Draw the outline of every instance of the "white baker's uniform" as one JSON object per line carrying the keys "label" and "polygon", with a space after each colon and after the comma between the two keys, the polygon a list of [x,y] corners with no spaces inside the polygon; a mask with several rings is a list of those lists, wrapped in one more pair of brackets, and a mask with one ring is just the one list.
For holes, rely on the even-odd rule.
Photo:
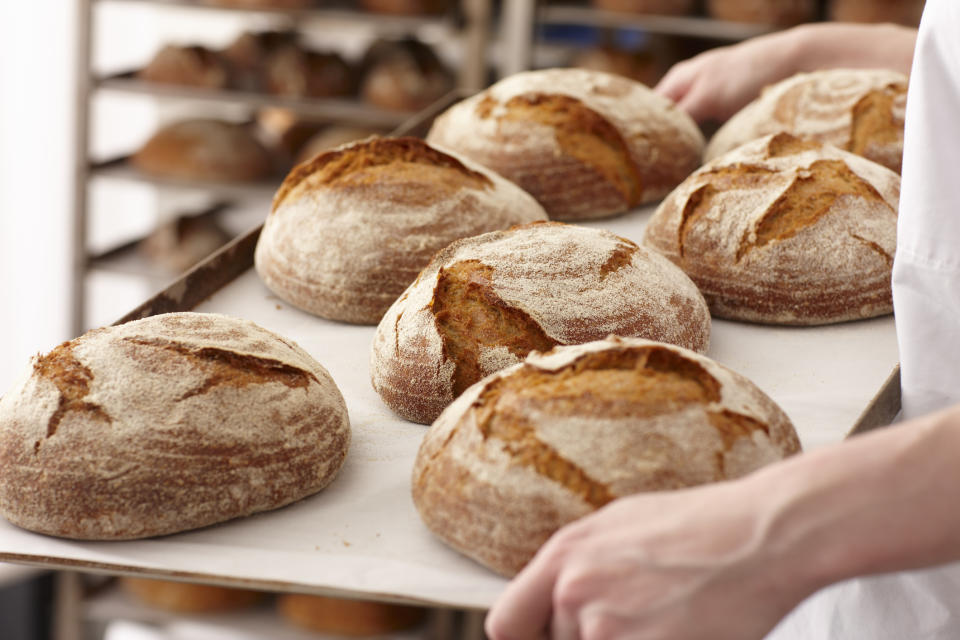
{"label": "white baker's uniform", "polygon": [[[903,417],[910,418],[960,402],[960,0],[927,0],[918,38],[909,85],[897,246],[893,275],[893,293],[901,364]],[[808,598],[768,636],[769,640],[960,640],[960,563],[929,570],[885,575],[846,581],[827,588]],[[956,503],[943,508],[960,508]]]}

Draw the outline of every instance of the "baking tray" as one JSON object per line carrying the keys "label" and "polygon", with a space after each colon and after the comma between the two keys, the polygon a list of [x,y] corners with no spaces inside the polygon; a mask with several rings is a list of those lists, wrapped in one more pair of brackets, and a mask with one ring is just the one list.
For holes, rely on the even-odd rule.
{"label": "baking tray", "polygon": [[[90,572],[152,576],[277,591],[291,591],[479,610],[489,607],[506,584],[505,580],[444,546],[423,527],[410,498],[409,485],[413,461],[426,427],[396,418],[371,388],[367,366],[374,327],[341,324],[311,316],[276,298],[261,282],[251,264],[260,228],[244,234],[125,316],[119,322],[172,311],[218,312],[243,317],[295,340],[327,368],[346,398],[354,437],[345,465],[334,482],[319,494],[282,509],[194,531],[141,541],[83,542],[58,539],[27,532],[0,520],[0,560],[56,568],[73,568]],[[715,320],[708,355],[750,378],[780,404],[795,423],[804,448],[811,449],[842,440],[847,435],[888,423],[898,409],[897,346],[892,316],[812,328],[778,327]],[[645,207],[616,218],[584,224],[638,240],[654,207]],[[398,133],[422,133],[425,125],[413,123]]]}

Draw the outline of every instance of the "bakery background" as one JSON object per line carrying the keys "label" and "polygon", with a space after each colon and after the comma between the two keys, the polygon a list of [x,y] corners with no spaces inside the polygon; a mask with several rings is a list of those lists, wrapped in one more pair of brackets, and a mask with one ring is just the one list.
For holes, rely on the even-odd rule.
{"label": "bakery background", "polygon": [[[205,6],[186,0],[41,0],[31,3],[4,3],[0,10],[0,297],[4,302],[0,322],[0,388],[7,389],[32,353],[47,350],[83,329],[112,322],[169,281],[205,252],[262,221],[274,189],[308,135],[348,124],[358,132],[390,129],[429,103],[378,104],[363,91],[364,57],[376,58],[376,41],[388,60],[411,56],[415,66],[426,67],[424,47],[440,64],[429,99],[456,85],[473,91],[505,75],[529,67],[576,65],[617,71],[652,85],[671,63],[708,47],[735,41],[801,21],[827,19],[915,22],[923,2],[848,0],[783,2],[610,0],[559,2],[465,0],[438,4],[434,15],[390,16],[364,11],[357,3],[275,3],[289,8],[261,10]],[[277,77],[296,73],[301,57],[328,51],[350,65],[350,87],[336,91],[304,83],[277,89],[254,80],[208,89],[156,83],[136,75],[167,45],[201,46],[217,51],[237,44],[244,35],[287,31],[296,29],[301,52],[278,64]],[[121,160],[138,149],[163,124],[198,118],[223,118],[255,128],[277,164],[251,185],[210,184],[209,180],[142,174]],[[58,581],[19,567],[0,565],[0,630],[11,639],[48,637]],[[108,621],[128,615],[157,624],[179,619],[121,607],[128,600],[107,588],[117,600],[87,626],[91,638],[102,637]],[[113,626],[115,637],[147,637],[150,628]],[[91,86],[76,85],[89,69]],[[85,220],[86,234],[77,233],[78,222]],[[82,585],[98,591],[102,581]],[[304,115],[320,121],[305,125]]]}

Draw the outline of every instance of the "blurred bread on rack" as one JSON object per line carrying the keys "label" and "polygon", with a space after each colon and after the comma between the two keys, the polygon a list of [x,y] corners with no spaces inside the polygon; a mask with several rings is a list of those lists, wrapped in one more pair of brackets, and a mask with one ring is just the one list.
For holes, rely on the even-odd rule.
{"label": "blurred bread on rack", "polygon": [[353,90],[354,74],[350,67],[338,53],[311,51],[291,46],[278,49],[267,56],[264,63],[263,76],[263,87],[268,93],[294,97],[324,98],[349,95]]}
{"label": "blurred bread on rack", "polygon": [[231,238],[230,234],[225,230],[209,215],[183,215],[160,226],[138,243],[138,251],[153,263],[173,274],[182,274],[228,242]]}
{"label": "blurred bread on rack", "polygon": [[924,0],[830,0],[828,13],[830,20],[854,22],[889,22],[913,26],[918,26],[924,5]]}
{"label": "blurred bread on rack", "polygon": [[253,134],[248,126],[219,120],[198,118],[178,121],[162,126],[130,159],[131,164],[138,169],[153,176],[190,180],[239,182],[263,179],[273,173],[273,160],[266,148]]}
{"label": "blurred bread on rack", "polygon": [[696,0],[591,0],[594,7],[605,10],[642,14],[687,15],[693,13],[696,7]]}
{"label": "blurred bread on rack", "polygon": [[120,583],[123,590],[145,605],[166,611],[178,613],[212,613],[230,611],[251,607],[264,599],[265,593],[252,590],[157,579],[122,577]]}
{"label": "blurred bread on rack", "polygon": [[407,111],[416,111],[424,108],[440,98],[454,88],[453,75],[431,47],[412,37],[396,40],[378,39],[368,49],[361,64],[361,78],[360,95],[366,102],[385,109]]}
{"label": "blurred bread on rack", "polygon": [[737,22],[764,24],[779,26],[787,26],[809,21],[815,18],[817,6],[815,0],[706,0],[707,13],[715,19]]}
{"label": "blurred bread on rack", "polygon": [[409,629],[421,623],[426,618],[426,609],[422,607],[301,594],[280,594],[277,599],[277,610],[281,618],[294,625],[314,632],[354,637],[359,636],[377,636]]}
{"label": "blurred bread on rack", "polygon": [[649,87],[654,86],[662,73],[657,64],[655,56],[651,52],[645,51],[630,51],[610,46],[599,46],[578,50],[570,59],[568,66],[615,74],[640,82]]}
{"label": "blurred bread on rack", "polygon": [[273,53],[286,48],[296,48],[298,44],[297,34],[291,31],[262,31],[258,32],[246,31],[239,35],[220,52],[230,66],[235,78],[235,88],[252,91],[262,90],[264,71],[268,59]]}
{"label": "blurred bread on rack", "polygon": [[369,12],[397,15],[412,15],[435,14],[447,11],[453,4],[452,0],[360,0],[359,4],[362,9]]}
{"label": "blurred bread on rack", "polygon": [[155,83],[218,89],[227,88],[231,83],[229,68],[224,59],[217,53],[203,46],[185,46],[168,44],[162,47],[153,57],[147,65],[137,72],[138,79]]}
{"label": "blurred bread on rack", "polygon": [[252,9],[303,9],[312,7],[315,3],[315,0],[201,0],[201,4],[206,4],[214,6],[235,8]]}

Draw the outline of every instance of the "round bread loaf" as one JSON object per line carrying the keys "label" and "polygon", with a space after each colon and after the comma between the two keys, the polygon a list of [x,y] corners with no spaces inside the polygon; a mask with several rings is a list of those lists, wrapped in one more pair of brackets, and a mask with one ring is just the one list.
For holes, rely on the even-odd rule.
{"label": "round bread loaf", "polygon": [[431,47],[413,38],[399,40],[377,40],[367,51],[362,62],[360,94],[363,99],[372,104],[385,109],[415,111],[423,109],[442,97],[454,87],[453,76]]}
{"label": "round bread loaf", "polygon": [[277,53],[287,50],[300,50],[299,35],[292,31],[264,31],[260,32],[243,32],[219,53],[228,63],[238,88],[250,91],[267,91],[266,71],[268,60]]}
{"label": "round bread loaf", "polygon": [[635,338],[612,338],[583,345],[557,348],[546,354],[531,354],[525,362],[488,377],[470,388],[438,418],[426,435],[416,456],[412,484],[413,501],[427,527],[448,545],[506,577],[517,573],[556,530],[620,497],[639,492],[669,490],[739,477],[800,450],[796,432],[784,412],[749,380],[707,358],[679,347]]}
{"label": "round bread loaf", "polygon": [[118,326],[94,330],[34,358],[30,368],[0,401],[0,514],[19,527],[50,535],[85,540],[137,539],[188,530],[283,506],[324,489],[343,464],[351,436],[345,402],[327,371],[299,346],[250,322],[214,314],[176,313],[150,317]]}
{"label": "round bread loaf", "polygon": [[429,261],[433,253],[454,240],[517,224],[546,219],[546,214],[533,198],[511,183],[483,167],[434,148],[415,138],[373,138],[328,151],[295,168],[286,178],[275,197],[255,250],[255,266],[262,280],[277,296],[302,309],[328,319],[374,325]]}
{"label": "round bread loaf", "polygon": [[505,176],[533,195],[553,219],[566,220],[601,218],[621,213],[637,205],[661,198],[700,164],[704,140],[694,121],[672,103],[643,85],[619,76],[583,69],[550,69],[516,74],[455,105],[434,121],[427,141],[457,151]]}
{"label": "round bread loaf", "polygon": [[782,133],[756,140],[704,165],[664,200],[646,227],[643,243],[674,261],[698,284],[715,316],[757,322],[796,325],[816,325],[871,317],[892,312],[890,273],[895,247],[900,178],[895,172],[850,153]]}
{"label": "round bread loaf", "polygon": [[537,223],[460,240],[441,250],[381,320],[374,338],[371,363],[372,384],[386,404],[400,416],[421,423],[431,423],[450,402],[482,377],[521,361],[530,351],[546,351],[555,346],[590,342],[612,334],[644,337],[705,351],[710,338],[710,318],[706,303],[694,284],[681,270],[662,257],[610,232],[557,223]]}
{"label": "round bread loaf", "polygon": [[354,83],[353,72],[344,59],[338,53],[310,51],[293,46],[279,48],[265,58],[263,70],[263,85],[269,93],[286,96],[319,98],[345,96],[353,92]]}
{"label": "round bread loaf", "polygon": [[314,632],[354,637],[359,636],[369,636],[392,633],[411,628],[421,623],[426,618],[426,610],[421,607],[299,594],[280,594],[277,599],[277,609],[281,617],[297,626]]}
{"label": "round bread loaf", "polygon": [[798,74],[766,88],[758,98],[746,106],[719,129],[710,141],[705,154],[706,159],[710,160],[748,141],[774,133],[783,132],[829,144],[865,157],[898,172],[902,161],[904,120],[907,85],[907,77],[895,71],[863,69],[834,69]]}
{"label": "round bread loaf", "polygon": [[210,119],[192,119],[175,122],[161,127],[131,158],[131,163],[137,168],[152,175],[176,179],[239,182],[263,179],[272,173],[272,159],[264,146],[242,125]]}
{"label": "round bread loaf", "polygon": [[141,578],[123,577],[120,581],[124,590],[146,605],[167,611],[182,613],[214,613],[246,608],[252,606],[264,598],[264,593],[250,590],[183,582]]}
{"label": "round bread loaf", "polygon": [[755,23],[779,26],[788,26],[811,20],[815,17],[816,9],[816,0],[707,0],[707,10],[710,16],[722,20],[750,23]]}
{"label": "round bread loaf", "polygon": [[168,45],[161,48],[144,68],[137,72],[137,77],[148,82],[218,89],[225,89],[230,84],[230,74],[227,64],[217,53],[201,46],[186,46]]}
{"label": "round bread loaf", "polygon": [[692,14],[695,7],[695,0],[591,0],[593,5],[597,8],[612,11],[647,14],[682,15]]}

